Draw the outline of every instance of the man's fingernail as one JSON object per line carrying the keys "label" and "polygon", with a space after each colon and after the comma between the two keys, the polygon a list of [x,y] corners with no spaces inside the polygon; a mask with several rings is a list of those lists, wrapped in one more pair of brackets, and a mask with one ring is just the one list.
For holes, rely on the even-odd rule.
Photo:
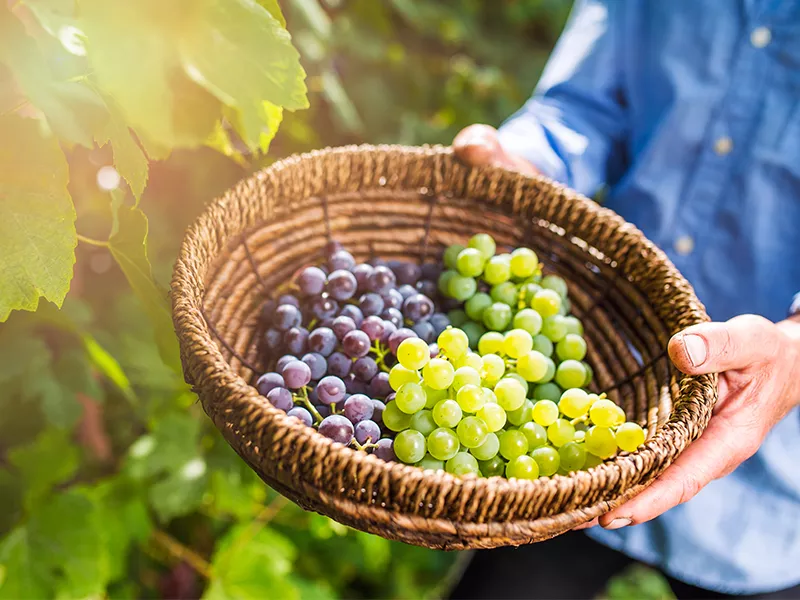
{"label": "man's fingernail", "polygon": [[707,346],[705,340],[700,336],[692,334],[683,335],[683,342],[685,350],[691,362],[694,367],[699,367],[706,361],[707,355]]}
{"label": "man's fingernail", "polygon": [[633,521],[629,518],[617,518],[613,520],[607,525],[603,527],[606,529],[612,530],[621,528],[630,525]]}

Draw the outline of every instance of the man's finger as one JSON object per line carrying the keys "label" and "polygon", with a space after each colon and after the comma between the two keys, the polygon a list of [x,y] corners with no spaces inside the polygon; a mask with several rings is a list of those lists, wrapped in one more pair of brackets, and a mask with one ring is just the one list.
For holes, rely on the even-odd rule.
{"label": "man's finger", "polygon": [[485,166],[499,164],[503,154],[498,140],[496,131],[493,127],[482,124],[476,124],[467,127],[457,134],[453,142],[453,149],[457,157],[466,163],[475,166]]}
{"label": "man's finger", "polygon": [[572,529],[574,530],[580,530],[590,528],[595,526],[599,524],[599,518],[595,518],[587,522],[577,526]]}

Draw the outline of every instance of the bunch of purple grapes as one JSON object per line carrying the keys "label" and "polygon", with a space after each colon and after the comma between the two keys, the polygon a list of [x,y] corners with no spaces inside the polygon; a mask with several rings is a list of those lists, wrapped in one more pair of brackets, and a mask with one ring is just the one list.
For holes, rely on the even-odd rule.
{"label": "bunch of purple grapes", "polygon": [[368,451],[385,460],[394,460],[393,432],[383,426],[382,417],[386,402],[393,398],[388,372],[396,362],[395,354],[401,341],[415,336],[429,343],[432,357],[439,353],[434,341],[450,323],[448,317],[436,309],[441,301],[436,282],[442,270],[440,264],[374,260],[357,264],[353,256],[337,242],[330,242],[326,248],[326,265],[305,267],[296,277],[292,292],[265,303],[262,314],[266,332],[262,341],[268,364],[274,364],[273,370],[260,376],[255,386],[274,406],[335,441]]}

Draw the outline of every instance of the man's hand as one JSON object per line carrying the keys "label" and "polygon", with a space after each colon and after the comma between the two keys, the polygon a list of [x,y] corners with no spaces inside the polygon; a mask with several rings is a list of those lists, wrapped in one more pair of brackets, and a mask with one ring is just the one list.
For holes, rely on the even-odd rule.
{"label": "man's hand", "polygon": [[465,128],[456,136],[453,142],[453,149],[456,156],[465,163],[472,166],[500,166],[527,175],[534,175],[540,172],[530,163],[521,157],[507,153],[501,146],[498,139],[496,130],[492,126],[476,124]]}
{"label": "man's hand", "polygon": [[[767,434],[800,400],[800,321],[790,319],[777,324],[755,315],[743,315],[724,323],[710,323],[693,326],[674,336],[669,342],[669,354],[674,364],[683,372],[689,374],[719,373],[719,399],[707,429],[651,486],[630,501],[600,517],[599,524],[610,530],[645,522],[657,517],[671,508],[688,501],[710,482],[728,474],[756,452]],[[598,522],[594,520],[578,528],[590,527]]]}

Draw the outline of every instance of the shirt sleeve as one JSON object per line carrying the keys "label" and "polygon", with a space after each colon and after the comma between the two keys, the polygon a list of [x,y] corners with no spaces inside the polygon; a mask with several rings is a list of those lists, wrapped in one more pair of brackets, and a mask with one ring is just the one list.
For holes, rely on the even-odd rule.
{"label": "shirt sleeve", "polygon": [[623,39],[621,7],[625,3],[612,0],[577,0],[564,31],[553,52],[531,99],[499,129],[499,138],[504,149],[527,159],[543,173],[587,195],[593,195],[606,180],[610,154],[615,145],[622,139],[626,129],[626,111],[624,106],[621,67],[623,61],[619,47]]}

